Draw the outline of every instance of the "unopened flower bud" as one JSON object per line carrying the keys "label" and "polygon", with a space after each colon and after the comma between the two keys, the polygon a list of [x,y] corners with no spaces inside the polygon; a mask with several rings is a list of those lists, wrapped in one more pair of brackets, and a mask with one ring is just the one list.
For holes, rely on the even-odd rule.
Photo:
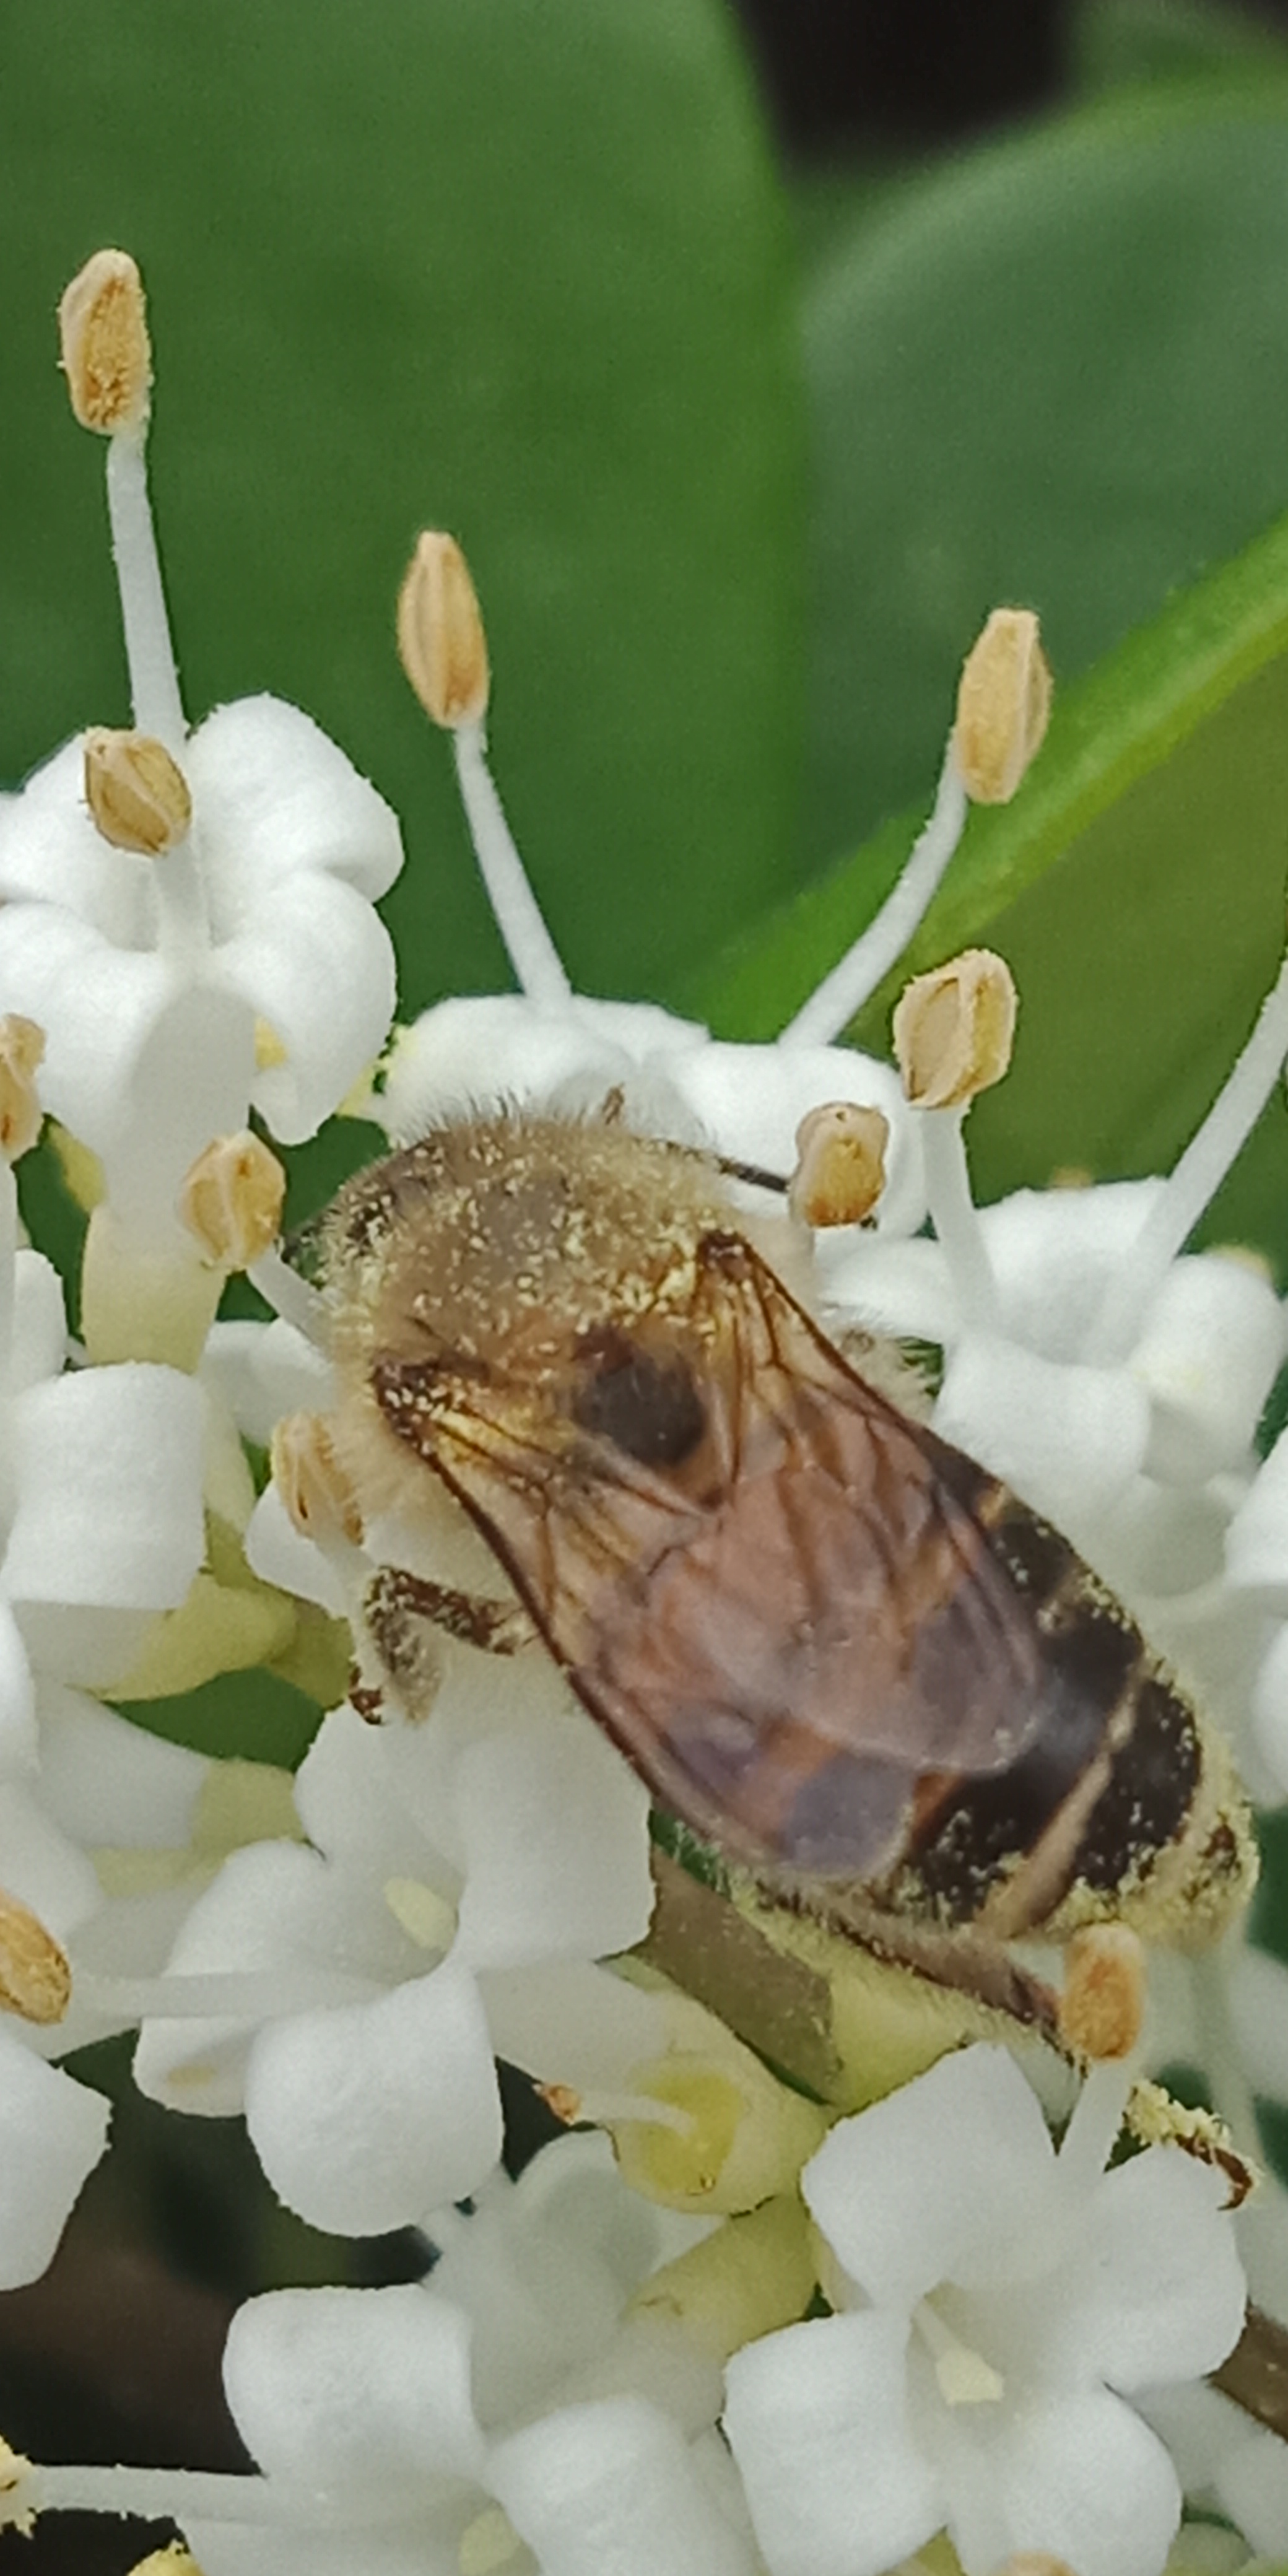
{"label": "unopened flower bud", "polygon": [[731,2213],[750,2210],[775,2194],[794,2191],[803,2164],[819,2145],[827,2124],[825,2114],[777,2081],[749,2052],[732,2044],[717,2057],[683,2050],[634,2069],[628,2080],[631,2095],[667,2107],[672,2120],[605,2118],[623,2177],[631,2188],[664,2206],[689,2211]]}
{"label": "unopened flower bud", "polygon": [[422,532],[400,590],[397,608],[397,637],[400,661],[415,693],[435,724],[450,729],[479,720],[486,711],[489,693],[489,670],[486,641],[477,597],[463,553],[453,538],[443,532]]}
{"label": "unopened flower bud", "polygon": [[885,1153],[889,1138],[889,1123],[879,1108],[839,1101],[814,1108],[801,1121],[796,1132],[797,1163],[788,1186],[788,1207],[796,1219],[815,1229],[863,1222],[876,1206],[885,1185]]}
{"label": "unopened flower bud", "polygon": [[66,2014],[71,1992],[71,1976],[66,1954],[38,1918],[22,1901],[0,1890],[0,2009],[14,2014],[34,2025],[46,2026],[58,2023]]}
{"label": "unopened flower bud", "polygon": [[81,425],[106,435],[143,424],[148,416],[152,370],[144,293],[137,263],[125,252],[105,248],[95,253],[67,286],[59,306],[61,353],[73,410]]}
{"label": "unopened flower bud", "polygon": [[1104,1924],[1087,1927],[1073,1936],[1065,1949],[1065,1978],[1059,2013],[1061,2035],[1072,2051],[1089,2062],[1117,2061],[1130,2056],[1139,2039],[1144,2016],[1146,1981],[1144,1956],[1139,1938],[1125,1925]]}
{"label": "unopened flower bud", "polygon": [[959,774],[971,800],[981,803],[1006,803],[1015,794],[1045,735],[1051,703],[1051,675],[1040,645],[1038,620],[1031,611],[1001,607],[993,611],[965,662],[959,686],[953,742]]}
{"label": "unopened flower bud", "polygon": [[286,1180],[284,1169],[268,1147],[250,1130],[213,1140],[193,1162],[182,1185],[178,1203],[180,1219],[199,1243],[207,1261],[228,1273],[246,1270],[270,1248],[279,1234]]}
{"label": "unopened flower bud", "polygon": [[274,1428],[271,1445],[271,1471],[291,1523],[301,1535],[319,1542],[338,1534],[357,1545],[362,1538],[362,1520],[353,1491],[336,1458],[329,1426],[322,1415],[301,1411],[281,1418]]}
{"label": "unopened flower bud", "polygon": [[628,2316],[674,2320],[694,2342],[722,2363],[751,2339],[794,2322],[803,2314],[815,2285],[817,2264],[807,2213],[797,2192],[772,2197],[752,2211],[732,2217],[696,2245],[651,2275],[631,2301]]}
{"label": "unopened flower bud", "polygon": [[1006,961],[986,950],[969,950],[937,969],[910,981],[894,1010],[892,1028],[895,1050],[907,1096],[913,1105],[926,1109],[960,1107],[1002,1078],[1010,1063],[1016,1015],[1016,992]]}
{"label": "unopened flower bud", "polygon": [[172,756],[158,740],[138,733],[100,728],[87,733],[84,750],[85,797],[98,832],[114,847],[149,857],[159,857],[183,839],[191,824],[191,800],[186,781]]}
{"label": "unopened flower bud", "polygon": [[0,1016],[0,1152],[11,1165],[34,1144],[39,1134],[43,1114],[34,1077],[45,1053],[45,1035],[36,1023],[18,1014]]}

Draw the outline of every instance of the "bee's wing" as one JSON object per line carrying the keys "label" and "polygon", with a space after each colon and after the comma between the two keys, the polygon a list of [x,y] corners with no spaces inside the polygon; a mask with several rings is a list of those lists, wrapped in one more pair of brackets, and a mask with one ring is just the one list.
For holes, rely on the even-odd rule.
{"label": "bee's wing", "polygon": [[668,1809],[727,1852],[759,1868],[870,1877],[897,1847],[920,1780],[1006,1770],[1041,1720],[1042,1652],[1032,1613],[978,1516],[991,1481],[864,1383],[741,1237],[715,1235],[704,1246],[698,1290],[680,1337],[708,1416],[700,1455],[669,1471],[643,1466],[604,1437],[581,1435],[508,1388],[462,1380],[422,1407],[408,1385],[399,1420],[376,1385],[390,1421],[456,1493],[506,1567],[574,1687]]}

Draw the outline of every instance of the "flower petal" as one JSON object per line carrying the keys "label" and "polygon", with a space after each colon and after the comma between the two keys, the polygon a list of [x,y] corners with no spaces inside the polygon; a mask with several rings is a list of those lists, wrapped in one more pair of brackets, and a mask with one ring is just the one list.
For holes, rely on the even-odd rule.
{"label": "flower petal", "polygon": [[273,1134],[287,1144],[311,1137],[350,1090],[384,1044],[396,997],[396,968],[390,937],[370,905],[348,883],[301,871],[261,895],[245,933],[220,947],[218,961],[222,979],[248,1000],[285,1049],[284,1061],[268,1063],[256,1076],[250,1097]]}
{"label": "flower petal", "polygon": [[66,1351],[66,1322],[62,1284],[55,1268],[41,1253],[20,1247],[14,1264],[14,1312],[6,1391],[14,1397],[30,1386],[56,1375],[62,1367]]}
{"label": "flower petal", "polygon": [[1037,2099],[1010,2056],[1001,2048],[977,2045],[943,2058],[925,2074],[833,2129],[801,2176],[807,2204],[847,2273],[877,2302],[907,2310],[938,2283],[986,2279],[1004,2262],[1007,2249],[1054,2208],[1055,2156]]}
{"label": "flower petal", "polygon": [[1021,2409],[1002,2438],[989,2446],[976,2496],[953,2500],[947,2526],[967,2576],[994,2576],[1001,2557],[1028,2552],[1065,2562],[1083,2576],[1160,2576],[1179,2522],[1181,2499],[1176,2473],[1162,2443],[1124,2402],[1105,2391],[1073,2393],[1048,2406]]}
{"label": "flower petal", "polygon": [[1052,2366],[1085,2383],[1099,2378],[1121,2392],[1198,2377],[1216,2368],[1235,2344],[1244,2322],[1246,2287],[1229,2215],[1223,2208],[1224,2178],[1173,2147],[1155,2147],[1105,2175],[1093,2192],[1073,2259],[1052,2288],[1052,2312],[1044,2348]]}
{"label": "flower petal", "polygon": [[926,1214],[920,1134],[894,1069],[851,1048],[738,1044],[713,1041],[668,1061],[666,1072],[710,1144],[722,1154],[787,1178],[796,1164],[796,1130],[809,1109],[839,1100],[878,1108],[887,1119],[886,1184],[876,1212],[877,1230],[898,1235],[914,1233]]}
{"label": "flower petal", "polygon": [[1285,1347],[1285,1312],[1268,1279],[1248,1263],[1217,1253],[1175,1260],[1148,1314],[1130,1361],[1131,1372],[1149,1394],[1153,1408],[1146,1471],[1166,1481],[1199,1483],[1245,1458]]}
{"label": "flower petal", "polygon": [[873,2313],[810,2321],[764,2337],[735,2354],[727,2368],[726,2434],[743,2477],[755,2530],[770,2576],[878,2576],[921,2545],[942,2524],[946,2504],[934,2471],[913,2442],[907,2418],[905,2356],[909,2328],[903,2318]]}
{"label": "flower petal", "polygon": [[753,2576],[753,2554],[725,2517],[677,2427],[643,2400],[628,2397],[561,2409],[493,2447],[488,2479],[514,2526],[538,2556],[543,2576],[695,2576]]}
{"label": "flower petal", "polygon": [[459,1954],[476,1967],[506,1967],[537,1958],[598,1957],[628,1948],[643,1937],[652,1913],[647,1791],[595,1729],[574,1716],[506,1730],[464,1752],[456,1775],[456,1822],[464,1847],[465,1884],[459,1907]]}
{"label": "flower petal", "polygon": [[959,1341],[949,1360],[934,1413],[935,1428],[1011,1486],[1024,1500],[1075,1536],[1090,1530],[1144,1464],[1150,1425],[1149,1399],[1125,1368],[1099,1368],[1053,1361],[998,1337],[970,1333]]}
{"label": "flower petal", "polygon": [[321,2288],[278,2291],[252,2298],[238,2309],[229,2328],[224,2357],[224,2383],[231,2412],[248,2447],[264,2471],[353,2497],[354,2489],[374,2495],[439,2474],[476,2478],[485,2452],[470,2398],[469,2320],[416,2283],[378,2289]]}
{"label": "flower petal", "polygon": [[60,1828],[83,1845],[128,1848],[184,1847],[188,1842],[194,1808],[212,1765],[193,1751],[158,1737],[85,1696],[49,1682],[41,1694],[41,1798]]}
{"label": "flower petal", "polygon": [[253,1074],[253,1012],[238,996],[205,989],[160,953],[112,947],[82,921],[44,905],[17,905],[4,915],[0,951],[0,1009],[22,1011],[46,1030],[47,1047],[39,1078],[44,1107],[110,1164],[117,1154],[160,1175],[155,1187],[168,1205],[184,1171],[212,1136],[242,1127]]}
{"label": "flower petal", "polygon": [[216,941],[248,927],[262,892],[290,873],[328,874],[347,883],[372,902],[388,891],[402,867],[403,853],[397,818],[378,792],[359,774],[336,743],[301,709],[266,693],[227,703],[205,720],[187,744],[184,764],[192,794]]}
{"label": "flower petal", "polygon": [[104,2097],[38,2058],[16,2034],[0,2024],[0,2258],[0,2288],[12,2288],[39,2277],[52,2258],[64,2224],[85,2180],[105,2149],[110,2113]]}
{"label": "flower petal", "polygon": [[197,1384],[174,1370],[141,1362],[86,1370],[29,1388],[14,1407],[14,1448],[19,1497],[3,1568],[4,1591],[11,1601],[148,1609],[172,1608],[181,1602],[205,1552],[201,1497],[203,1408]]}
{"label": "flower petal", "polygon": [[467,1971],[450,1960],[429,1975],[411,1980],[371,2003],[299,2015],[262,2029],[252,2046],[246,2080],[247,2125],[266,2174],[283,2201],[316,2227],[354,2236],[376,2234],[417,2221],[436,2206],[466,2196],[496,2163],[502,2147],[502,2122],[487,2026],[477,1988]]}
{"label": "flower petal", "polygon": [[35,1713],[35,1686],[26,1646],[20,1628],[6,1601],[0,1600],[0,1778],[34,1769],[37,1760],[38,1742]]}
{"label": "flower petal", "polygon": [[383,1094],[374,1105],[395,1146],[414,1140],[442,1120],[512,1104],[538,1106],[571,1082],[601,1082],[605,1090],[631,1073],[633,1059],[616,1038],[599,1034],[585,1013],[570,1004],[566,1012],[544,1012],[520,994],[452,997],[422,1014],[412,1026],[399,1032],[389,1061]]}
{"label": "flower petal", "polygon": [[[135,950],[150,945],[155,923],[155,890],[151,861],[114,848],[98,832],[89,815],[84,792],[85,735],[77,735],[31,775],[20,794],[0,802],[0,897],[5,902],[5,925],[23,900],[50,911],[61,909],[76,916],[105,939]],[[0,979],[3,974],[4,939],[0,937]]]}

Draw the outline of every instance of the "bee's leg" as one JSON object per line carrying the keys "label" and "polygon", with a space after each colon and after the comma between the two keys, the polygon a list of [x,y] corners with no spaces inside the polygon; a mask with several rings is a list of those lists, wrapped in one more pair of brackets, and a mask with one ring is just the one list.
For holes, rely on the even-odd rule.
{"label": "bee's leg", "polygon": [[[365,1632],[391,1693],[411,1718],[426,1716],[443,1674],[437,1639],[444,1634],[489,1653],[511,1656],[533,1641],[537,1632],[520,1603],[476,1595],[396,1567],[381,1567],[371,1579],[362,1601]],[[353,1696],[363,1715],[378,1721],[383,1694],[364,1680]]]}

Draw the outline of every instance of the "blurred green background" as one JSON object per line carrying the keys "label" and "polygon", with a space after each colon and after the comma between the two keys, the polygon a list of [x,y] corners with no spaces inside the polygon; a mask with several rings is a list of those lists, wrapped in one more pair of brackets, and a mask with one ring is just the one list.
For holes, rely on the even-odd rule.
{"label": "blurred green background", "polygon": [[[1040,610],[1058,685],[1050,744],[1015,808],[976,816],[917,958],[984,936],[1012,959],[1023,999],[1014,1071],[973,1117],[975,1167],[987,1193],[1074,1164],[1102,1174],[1156,1167],[1183,1143],[1241,1042],[1282,950],[1288,836],[1288,58],[1271,18],[1162,0],[979,0],[973,9],[774,0],[340,0],[47,0],[0,25],[0,777],[13,785],[78,725],[128,717],[97,445],[73,425],[55,367],[54,307],[67,276],[103,241],[133,250],[149,284],[157,368],[152,479],[189,713],[267,687],[307,707],[403,815],[409,865],[386,909],[399,946],[405,1007],[509,981],[451,794],[450,761],[404,684],[392,650],[392,601],[417,528],[445,524],[465,542],[482,594],[496,674],[491,740],[504,796],[570,971],[584,989],[673,1001],[731,1034],[770,1034],[868,916],[930,800],[963,652],[998,599]],[[94,2308],[93,2261],[122,2261],[171,2358],[160,2416],[155,2365],[86,2438],[134,2456],[223,2456],[210,2390],[226,2304],[265,2272],[260,2222],[229,2232],[229,2139],[203,2133],[177,2176],[145,2107],[131,2116],[166,2241],[222,2240],[225,2266],[171,2315],[147,2250],[120,2255],[119,2181],[96,2180],[50,2287],[7,2300],[0,2394],[89,2384],[107,2290]],[[1208,1227],[1257,1242],[1288,1271],[1287,1123],[1276,1101]],[[128,2565],[63,2527],[56,2548],[0,2540],[28,2568]],[[276,2277],[328,2267],[297,2230]],[[304,1160],[303,1195],[320,1192],[344,1144]],[[862,1034],[884,1044],[884,1000]]]}

